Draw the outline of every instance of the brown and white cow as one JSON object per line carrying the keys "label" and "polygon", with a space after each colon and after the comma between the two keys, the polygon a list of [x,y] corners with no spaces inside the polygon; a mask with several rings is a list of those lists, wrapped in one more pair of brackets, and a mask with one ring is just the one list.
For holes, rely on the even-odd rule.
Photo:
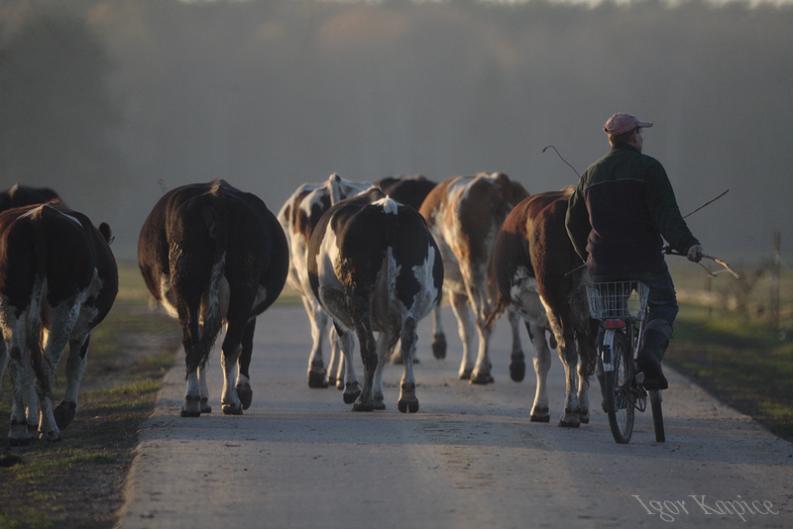
{"label": "brown and white cow", "polygon": [[143,225],[139,238],[138,253],[139,267],[150,292],[169,314],[181,322],[186,360],[186,394],[181,416],[191,417],[210,412],[205,371],[209,353],[224,321],[228,325],[222,346],[221,364],[224,374],[224,385],[221,401],[223,414],[239,415],[251,405],[252,395],[249,372],[256,318],[277,299],[285,283],[288,270],[288,249],[284,233],[274,216],[256,195],[241,191],[221,180],[208,183],[186,185],[169,191],[156,204]]}
{"label": "brown and white cow", "polygon": [[502,226],[496,241],[491,268],[491,280],[498,285],[499,298],[494,313],[510,307],[524,318],[535,350],[534,366],[537,379],[536,390],[531,412],[531,421],[548,422],[550,418],[546,388],[546,380],[551,361],[545,332],[552,331],[551,345],[555,345],[565,370],[566,381],[564,411],[559,425],[575,427],[589,421],[588,380],[595,366],[595,342],[597,326],[589,317],[584,287],[585,271],[565,231],[565,216],[568,200],[572,191],[568,188],[562,191],[536,194],[523,200],[512,210]]}
{"label": "brown and white cow", "polygon": [[[351,365],[352,333],[358,337],[365,373],[363,388],[359,389],[357,380],[346,380],[344,402],[354,403],[354,411],[367,411],[384,408],[382,384],[382,373],[387,355],[399,340],[404,367],[398,409],[402,412],[417,412],[419,407],[413,373],[413,358],[417,339],[416,324],[435,307],[440,299],[443,280],[443,269],[438,248],[421,216],[414,208],[403,205],[388,197],[377,187],[335,205],[324,214],[312,234],[309,247],[308,271],[313,293],[333,320],[341,341],[346,364]],[[374,331],[380,334],[375,342]]]}
{"label": "brown and white cow", "polygon": [[[312,339],[312,346],[309,353],[307,373],[309,388],[323,388],[333,384],[342,390],[344,386],[344,378],[342,370],[346,365],[341,361],[334,329],[330,331],[329,339],[331,350],[327,374],[323,357],[323,343],[328,321],[327,315],[312,292],[307,270],[308,248],[311,235],[321,216],[334,204],[369,188],[371,184],[367,182],[351,182],[334,173],[323,183],[303,184],[293,193],[280,210],[278,218],[287,236],[290,254],[290,265],[288,279],[289,285],[299,293],[310,324]],[[353,369],[352,364],[346,364],[347,369]]]}
{"label": "brown and white cow", "polygon": [[[3,338],[0,342],[0,381],[10,355],[13,386],[13,400],[9,438],[11,444],[24,444],[32,438],[30,431],[37,421],[40,437],[52,441],[60,439],[60,430],[66,427],[75,416],[80,385],[86,365],[91,330],[102,321],[112,307],[118,288],[117,266],[109,246],[111,235],[110,227],[103,222],[97,229],[85,215],[58,205],[43,204],[9,209],[0,214],[0,328]],[[52,404],[55,370],[68,343],[69,349],[66,371],[67,387],[63,401],[54,409]]]}
{"label": "brown and white cow", "polygon": [[0,192],[0,212],[13,208],[30,205],[45,203],[55,203],[62,202],[58,194],[50,188],[40,187],[32,187],[21,185],[17,183],[12,186],[7,190]]}
{"label": "brown and white cow", "polygon": [[[481,173],[475,176],[459,176],[450,178],[438,184],[425,199],[420,210],[440,248],[445,271],[445,287],[458,322],[459,334],[464,347],[458,375],[462,379],[470,379],[470,383],[485,384],[493,382],[488,347],[492,324],[488,319],[495,297],[495,291],[487,281],[489,260],[499,227],[513,206],[528,194],[521,184],[512,180],[503,173]],[[446,341],[439,310],[435,311],[434,325],[433,354],[439,358],[445,357]],[[523,356],[519,336],[518,316],[509,312],[513,338],[513,356]],[[468,308],[473,309],[479,341],[475,365],[472,358],[472,342],[474,333]]]}

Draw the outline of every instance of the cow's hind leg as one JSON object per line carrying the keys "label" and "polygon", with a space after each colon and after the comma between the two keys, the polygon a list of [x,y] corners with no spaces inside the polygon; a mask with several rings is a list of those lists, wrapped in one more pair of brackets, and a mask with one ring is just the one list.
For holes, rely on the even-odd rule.
{"label": "cow's hind leg", "polygon": [[200,335],[198,319],[198,308],[196,303],[191,304],[183,303],[180,307],[180,320],[182,324],[183,338],[183,347],[185,351],[186,384],[185,399],[180,413],[181,417],[199,417],[201,413],[201,395],[198,370],[202,362],[205,362],[208,352],[203,351]]}
{"label": "cow's hind leg", "polygon": [[418,411],[419,407],[419,402],[416,396],[416,386],[413,371],[413,356],[415,352],[417,338],[416,329],[416,320],[412,317],[408,317],[403,324],[400,339],[400,346],[404,361],[403,374],[400,386],[400,397],[398,403],[398,410],[403,413],[407,412],[414,413]]}
{"label": "cow's hind leg", "polygon": [[25,414],[25,390],[35,383],[29,360],[19,347],[13,346],[10,350],[10,372],[13,391],[9,433],[8,437],[10,446],[18,446],[28,444],[33,438],[33,434],[28,425]]}
{"label": "cow's hind leg", "polygon": [[345,370],[344,380],[345,380],[343,395],[343,399],[346,404],[353,404],[361,394],[361,388],[356,376],[352,355],[354,348],[354,338],[351,332],[346,331],[334,324],[339,339],[343,355],[343,362]]}
{"label": "cow's hind leg", "polygon": [[211,406],[209,403],[209,394],[207,376],[207,369],[208,357],[205,357],[200,363],[196,371],[197,378],[200,398],[200,412],[203,414],[208,414],[212,412]]}
{"label": "cow's hind leg", "polygon": [[[75,327],[79,318],[82,301],[78,299],[67,302],[53,308],[50,314],[49,331],[45,349],[41,353],[37,340],[31,340],[32,349],[32,356],[39,381],[39,394],[41,410],[41,419],[39,423],[39,432],[42,438],[51,441],[58,441],[61,437],[60,430],[55,417],[52,400],[52,389],[54,385],[55,370]],[[79,382],[75,381],[75,384],[79,390]]]}
{"label": "cow's hind leg", "polygon": [[328,317],[322,308],[314,301],[304,297],[303,301],[305,310],[309,320],[312,338],[312,347],[309,355],[307,375],[308,379],[308,384],[310,388],[328,388],[328,383],[323,358],[322,350],[325,330],[327,326]]}
{"label": "cow's hind leg", "polygon": [[440,300],[433,310],[433,333],[432,348],[433,356],[437,359],[444,359],[447,351],[447,343],[443,326],[441,305]]}
{"label": "cow's hind leg", "polygon": [[343,373],[340,366],[342,357],[338,341],[338,337],[334,327],[331,325],[328,331],[328,336],[329,348],[330,350],[327,370],[328,374],[328,386],[335,386],[339,389],[343,389]]}
{"label": "cow's hind leg", "polygon": [[57,426],[61,429],[65,429],[74,419],[78,402],[79,390],[85,371],[87,363],[87,353],[90,341],[90,334],[85,334],[80,336],[72,338],[69,342],[69,355],[67,359],[66,370],[67,388],[63,399],[54,410],[54,415]]}
{"label": "cow's hind leg", "polygon": [[382,381],[382,373],[389,357],[393,357],[393,352],[396,343],[399,339],[398,333],[390,330],[379,333],[376,346],[378,358],[377,366],[375,371],[374,380],[373,398],[374,402],[374,409],[379,410],[385,409]]}
{"label": "cow's hind leg", "polygon": [[371,411],[375,409],[373,395],[374,377],[378,361],[377,348],[371,325],[370,317],[368,315],[368,302],[366,303],[362,300],[353,300],[353,304],[358,304],[360,308],[354,317],[356,333],[358,337],[362,360],[364,367],[364,382],[361,393],[353,407],[353,411]]}
{"label": "cow's hind leg", "polygon": [[221,362],[221,366],[223,371],[224,381],[221,402],[221,408],[224,415],[242,415],[243,411],[242,403],[239,397],[236,387],[236,383],[238,363],[241,352],[242,337],[247,323],[243,318],[229,320],[227,332],[222,345]]}
{"label": "cow's hind leg", "polygon": [[533,422],[549,422],[550,418],[549,409],[549,403],[547,393],[547,374],[550,368],[551,362],[551,357],[546,340],[544,326],[540,326],[536,322],[526,321],[526,327],[535,350],[535,356],[533,362],[536,378],[536,386],[534,399],[531,410],[530,420]]}
{"label": "cow's hind leg", "polygon": [[248,409],[252,402],[252,389],[250,383],[250,378],[249,369],[252,356],[253,340],[256,320],[253,318],[247,322],[243,333],[241,345],[242,347],[239,362],[239,371],[236,384],[237,393],[242,404],[243,409]]}
{"label": "cow's hind leg", "polygon": [[463,345],[463,350],[461,362],[458,375],[460,379],[465,380],[470,379],[471,373],[473,369],[473,363],[471,359],[471,343],[474,332],[470,312],[467,295],[458,293],[452,293],[451,298],[451,302],[453,310],[458,321],[458,332]]}
{"label": "cow's hind leg", "polygon": [[508,315],[512,336],[512,348],[509,367],[511,379],[516,382],[520,382],[524,379],[526,369],[524,355],[520,338],[520,317],[513,308],[508,309]]}
{"label": "cow's hind leg", "polygon": [[557,339],[558,343],[558,352],[564,367],[565,375],[565,399],[564,414],[560,421],[559,425],[565,427],[578,427],[580,423],[578,398],[576,389],[577,377],[577,363],[578,359],[574,340],[572,336],[565,333],[561,340]]}

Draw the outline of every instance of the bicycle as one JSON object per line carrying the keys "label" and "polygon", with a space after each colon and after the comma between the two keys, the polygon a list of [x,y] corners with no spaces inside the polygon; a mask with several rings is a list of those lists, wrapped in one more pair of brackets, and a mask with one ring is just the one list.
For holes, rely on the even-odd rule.
{"label": "bicycle", "polygon": [[644,321],[646,316],[649,287],[638,281],[620,281],[616,282],[598,282],[587,286],[587,295],[591,318],[599,321],[597,346],[598,356],[596,373],[600,382],[604,409],[607,414],[612,435],[617,443],[629,443],[633,430],[635,410],[646,411],[648,393],[650,398],[656,442],[665,442],[665,436],[662,412],[662,398],[659,390],[647,390],[643,387],[644,375],[637,371],[635,362],[642,343]]}

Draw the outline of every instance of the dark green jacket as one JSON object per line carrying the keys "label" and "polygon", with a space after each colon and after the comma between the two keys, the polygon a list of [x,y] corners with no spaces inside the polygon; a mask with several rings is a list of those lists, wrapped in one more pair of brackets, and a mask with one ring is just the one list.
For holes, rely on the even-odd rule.
{"label": "dark green jacket", "polygon": [[656,160],[630,147],[611,148],[613,149],[585,171],[569,202],[566,220],[567,231],[576,251],[585,261],[593,275],[624,277],[663,270],[662,236],[676,251],[685,252],[698,242],[687,226],[679,210],[674,193],[663,166]]}

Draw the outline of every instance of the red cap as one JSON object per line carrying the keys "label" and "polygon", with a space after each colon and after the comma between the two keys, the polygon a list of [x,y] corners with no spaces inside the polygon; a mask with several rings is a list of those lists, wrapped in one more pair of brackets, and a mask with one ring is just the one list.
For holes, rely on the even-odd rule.
{"label": "red cap", "polygon": [[626,133],[638,128],[645,128],[652,127],[654,123],[639,121],[635,116],[625,113],[615,113],[605,122],[604,127],[605,132],[610,135],[618,135]]}

